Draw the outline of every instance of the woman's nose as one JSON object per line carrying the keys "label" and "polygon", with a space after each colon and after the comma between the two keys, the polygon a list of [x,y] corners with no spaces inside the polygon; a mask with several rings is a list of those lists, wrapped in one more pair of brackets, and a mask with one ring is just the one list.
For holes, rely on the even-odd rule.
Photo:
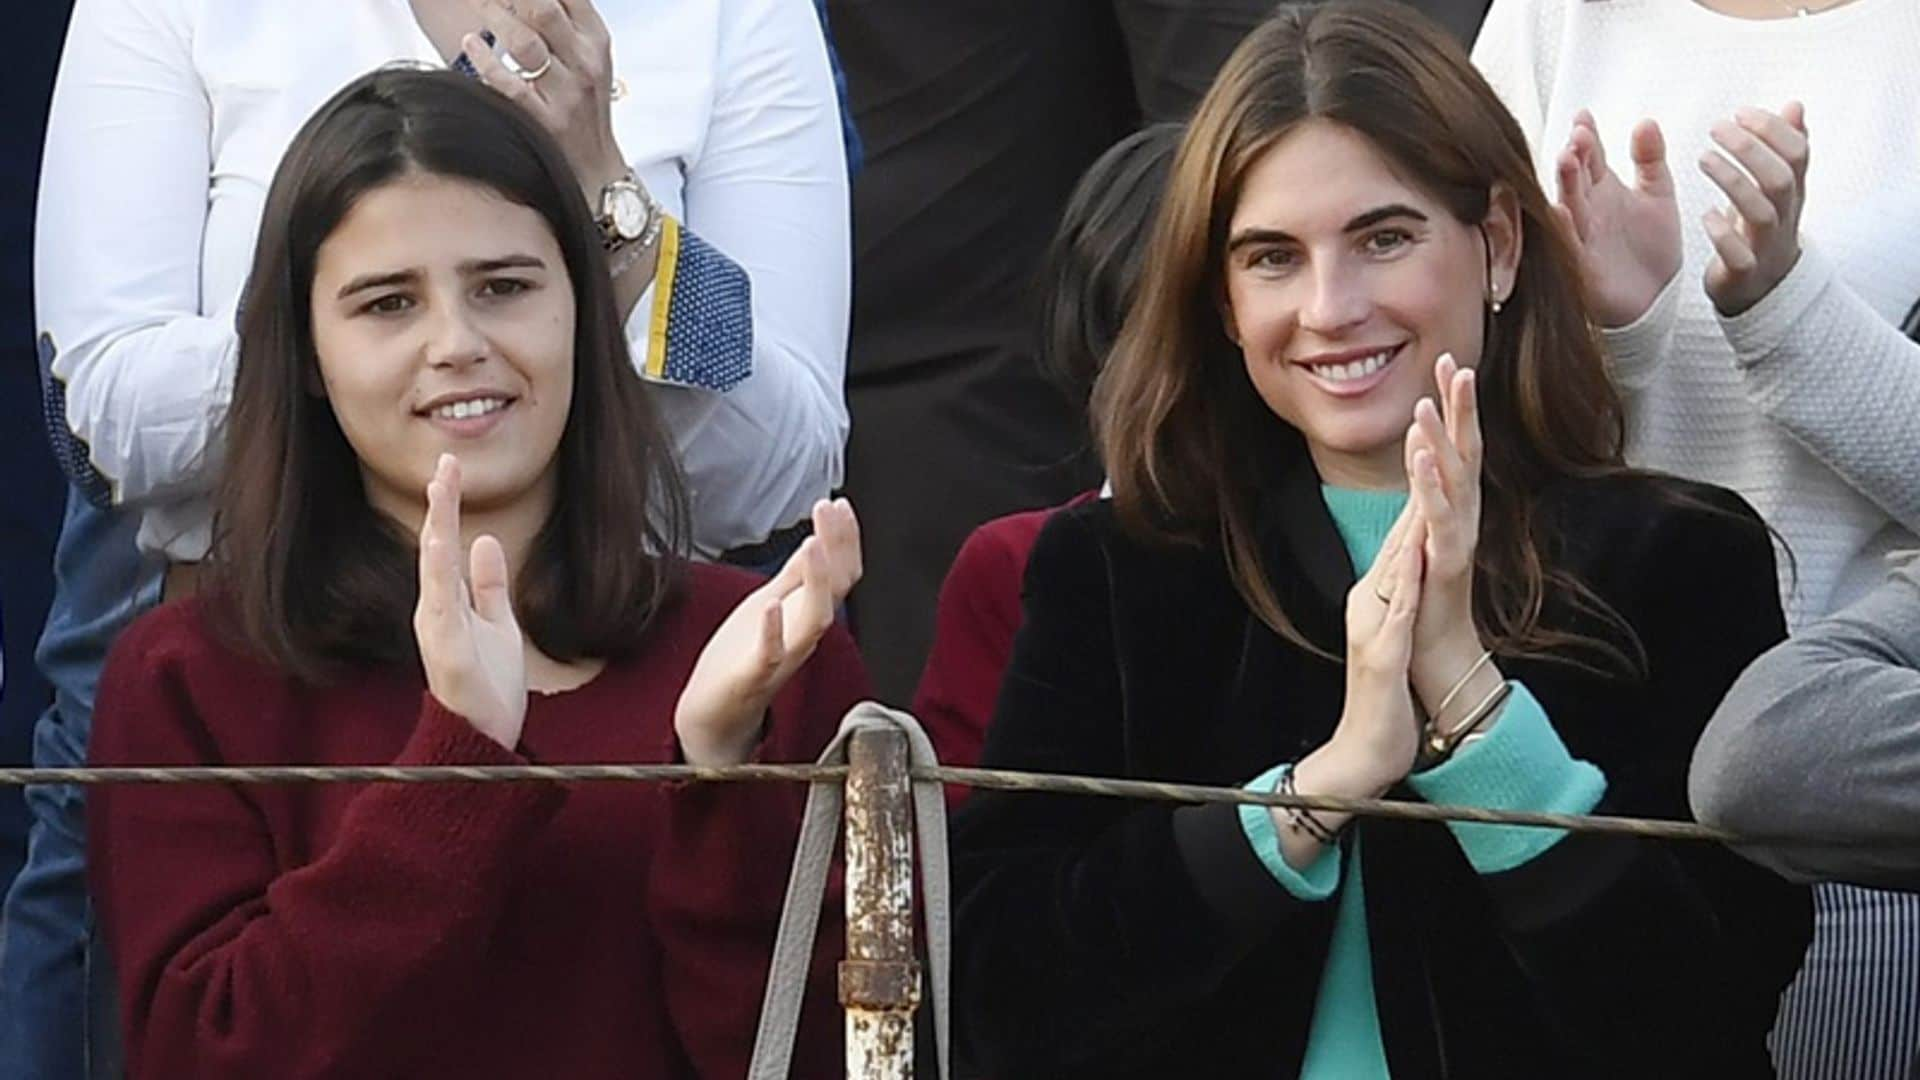
{"label": "woman's nose", "polygon": [[429,363],[441,367],[460,367],[483,361],[489,353],[489,341],[465,306],[457,303],[442,303],[431,321],[427,346]]}
{"label": "woman's nose", "polygon": [[1309,276],[1299,320],[1302,327],[1320,334],[1330,334],[1364,321],[1370,308],[1370,300],[1362,279],[1336,263],[1323,263],[1313,269]]}

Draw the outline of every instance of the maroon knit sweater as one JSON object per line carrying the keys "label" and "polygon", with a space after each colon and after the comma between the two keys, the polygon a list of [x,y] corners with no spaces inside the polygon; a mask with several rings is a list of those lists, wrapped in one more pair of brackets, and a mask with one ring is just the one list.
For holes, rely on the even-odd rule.
{"label": "maroon knit sweater", "polygon": [[[742,1077],[746,1068],[805,791],[790,784],[668,785],[580,783],[97,788],[89,800],[91,885],[118,967],[130,1073],[144,1078],[483,1077]],[[671,720],[675,700],[709,634],[755,583],[736,572],[697,566],[637,652],[575,691],[532,697],[519,753],[507,752],[430,698],[419,672],[373,673],[318,691],[222,647],[196,601],[168,605],[139,620],[115,645],[100,687],[91,751],[95,764],[362,764],[659,763],[678,760]],[[776,701],[758,761],[812,761],[869,686],[850,638],[837,626]],[[837,881],[816,949],[793,1075],[840,1075],[842,1024],[833,988],[843,937]]]}

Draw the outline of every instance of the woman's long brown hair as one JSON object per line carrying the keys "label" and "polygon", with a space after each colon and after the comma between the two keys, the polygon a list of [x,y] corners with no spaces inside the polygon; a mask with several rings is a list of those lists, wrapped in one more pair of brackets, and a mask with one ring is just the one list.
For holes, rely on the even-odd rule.
{"label": "woman's long brown hair", "polygon": [[418,663],[411,618],[418,594],[416,540],[368,504],[356,457],[317,385],[310,296],[318,249],[363,194],[416,171],[470,181],[540,213],[557,239],[575,294],[574,389],[556,460],[556,502],[514,581],[514,607],[522,628],[540,650],[561,661],[629,652],[664,600],[687,542],[686,501],[670,443],[633,368],[596,225],[560,148],[527,112],[473,80],[445,71],[382,70],[348,84],[293,139],[269,192],[239,328],[239,363],[225,432],[208,591],[217,625],[234,646],[310,683],[325,682],[359,668]]}
{"label": "woman's long brown hair", "polygon": [[[1496,185],[1513,192],[1522,221],[1523,246],[1512,296],[1488,322],[1477,380],[1485,441],[1482,524],[1476,560],[1476,616],[1494,651],[1637,670],[1642,662],[1633,633],[1585,585],[1554,564],[1552,538],[1536,513],[1536,493],[1557,479],[1625,473],[1623,408],[1588,315],[1577,259],[1535,178],[1523,133],[1451,37],[1400,5],[1339,3],[1282,8],[1250,34],[1227,61],[1195,114],[1174,164],[1136,301],[1095,392],[1092,418],[1122,524],[1150,540],[1221,545],[1237,590],[1255,614],[1287,640],[1328,656],[1327,644],[1310,642],[1282,608],[1254,542],[1255,506],[1275,457],[1305,454],[1304,442],[1260,402],[1219,316],[1226,229],[1250,167],[1306,120],[1330,121],[1362,134],[1403,173],[1437,196],[1459,222],[1476,227],[1486,219]],[[1542,625],[1542,610],[1554,591],[1611,630],[1601,638]]]}

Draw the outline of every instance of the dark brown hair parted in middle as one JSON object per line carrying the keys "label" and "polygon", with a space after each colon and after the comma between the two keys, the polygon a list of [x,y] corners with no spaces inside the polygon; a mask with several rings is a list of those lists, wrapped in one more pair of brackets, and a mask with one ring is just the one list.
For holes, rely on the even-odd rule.
{"label": "dark brown hair parted in middle", "polygon": [[[1589,319],[1577,259],[1536,180],[1523,133],[1453,39],[1401,5],[1337,3],[1283,7],[1250,34],[1229,58],[1196,112],[1176,157],[1137,299],[1094,395],[1094,422],[1121,521],[1150,540],[1221,545],[1238,592],[1261,619],[1288,640],[1322,654],[1327,646],[1307,641],[1281,606],[1254,544],[1255,505],[1275,459],[1304,456],[1304,442],[1260,402],[1218,312],[1227,226],[1247,174],[1262,155],[1303,122],[1335,122],[1360,134],[1468,227],[1485,221],[1496,185],[1513,191],[1522,220],[1523,247],[1512,297],[1489,327],[1478,369],[1485,442],[1482,525],[1476,563],[1476,616],[1496,653],[1569,657],[1571,652],[1596,653],[1610,667],[1636,668],[1638,647],[1629,629],[1578,581],[1553,565],[1552,542],[1536,519],[1534,493],[1555,479],[1625,473],[1623,408]],[[1612,629],[1603,640],[1541,625],[1541,615],[1550,587]]]}
{"label": "dark brown hair parted in middle", "polygon": [[573,395],[557,455],[556,504],[514,581],[514,611],[532,643],[558,661],[617,656],[630,650],[664,600],[689,541],[684,486],[668,439],[634,370],[595,223],[562,151],[530,115],[485,86],[452,72],[386,69],[355,80],[319,109],[295,137],[272,182],[242,309],[238,369],[225,429],[208,587],[216,615],[236,646],[312,683],[327,681],[353,666],[417,663],[411,616],[418,596],[416,539],[368,505],[358,462],[317,384],[310,297],[318,248],[364,194],[409,174],[426,173],[474,182],[541,214],[557,240],[573,287],[576,313]]}

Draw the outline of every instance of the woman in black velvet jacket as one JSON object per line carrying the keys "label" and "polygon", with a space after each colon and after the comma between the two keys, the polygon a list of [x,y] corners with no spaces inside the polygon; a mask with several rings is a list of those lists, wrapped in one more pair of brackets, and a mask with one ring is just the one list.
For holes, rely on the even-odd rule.
{"label": "woman in black velvet jacket", "polygon": [[[1737,495],[1624,467],[1621,409],[1583,307],[1576,264],[1536,184],[1521,133],[1457,48],[1413,14],[1341,3],[1281,10],[1234,53],[1196,114],[1175,164],[1140,293],[1093,406],[1114,497],[1056,514],[1029,561],[1023,626],[984,753],[987,766],[1530,809],[1686,818],[1686,762],[1704,722],[1747,661],[1784,636],[1770,535]],[[1338,814],[979,792],[955,824],[960,1028],[964,1057],[993,1077],[1709,1077],[1773,1075],[1763,1040],[1810,932],[1808,894],[1720,849],[1553,831],[1348,820]]]}

